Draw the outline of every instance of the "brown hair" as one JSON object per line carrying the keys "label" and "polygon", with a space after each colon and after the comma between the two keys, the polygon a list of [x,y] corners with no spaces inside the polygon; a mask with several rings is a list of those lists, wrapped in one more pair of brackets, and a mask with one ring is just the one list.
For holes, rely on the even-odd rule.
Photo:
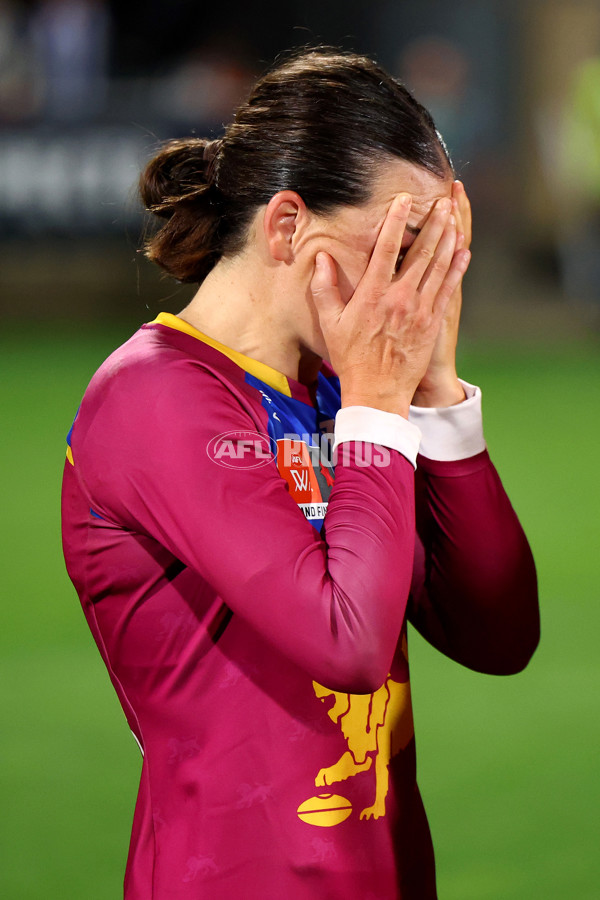
{"label": "brown hair", "polygon": [[213,141],[196,138],[168,142],[146,168],[139,181],[142,200],[149,211],[167,221],[145,244],[145,254],[181,282],[201,282],[222,256],[238,252],[244,246],[248,226],[258,208],[279,191],[287,189],[299,192],[310,211],[325,215],[337,207],[367,202],[377,170],[386,157],[398,158],[424,168],[443,178],[453,170],[445,147],[430,115],[403,86],[368,58],[322,49],[303,51],[273,68],[256,83],[248,99],[241,105],[220,139]]}

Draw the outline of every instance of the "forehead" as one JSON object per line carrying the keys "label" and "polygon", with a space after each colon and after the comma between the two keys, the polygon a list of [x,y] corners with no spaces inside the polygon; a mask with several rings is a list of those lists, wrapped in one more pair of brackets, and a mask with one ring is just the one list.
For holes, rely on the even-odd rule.
{"label": "forehead", "polygon": [[[325,231],[329,235],[351,245],[359,252],[370,253],[394,197],[400,193],[409,193],[413,200],[407,224],[407,233],[414,235],[421,229],[433,205],[439,199],[452,196],[453,177],[441,178],[424,169],[400,160],[391,160],[380,165],[373,180],[370,197],[361,206],[341,207],[325,218]],[[319,232],[324,221],[320,220]]]}
{"label": "forehead", "polygon": [[435,202],[442,198],[451,196],[453,181],[452,176],[441,178],[425,169],[401,160],[395,160],[382,164],[374,181],[371,196],[363,207],[366,212],[377,217],[380,225],[390,204],[397,194],[407,192],[412,196],[412,205],[408,223],[411,228],[419,229]]}

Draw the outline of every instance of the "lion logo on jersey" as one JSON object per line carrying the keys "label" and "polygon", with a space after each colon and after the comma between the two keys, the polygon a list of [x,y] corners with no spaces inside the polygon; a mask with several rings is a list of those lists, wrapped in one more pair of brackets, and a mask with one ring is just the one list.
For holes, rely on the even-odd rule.
{"label": "lion logo on jersey", "polygon": [[389,676],[386,681],[374,694],[366,695],[342,694],[326,688],[314,681],[313,688],[317,697],[324,703],[333,696],[334,702],[328,712],[329,718],[339,726],[346,742],[347,749],[334,764],[321,769],[315,779],[315,786],[321,787],[344,781],[360,773],[370,770],[374,762],[375,785],[374,803],[360,812],[360,819],[380,818],[385,815],[385,801],[389,787],[389,765],[391,758],[408,745],[414,733],[410,688],[410,682],[397,682]]}

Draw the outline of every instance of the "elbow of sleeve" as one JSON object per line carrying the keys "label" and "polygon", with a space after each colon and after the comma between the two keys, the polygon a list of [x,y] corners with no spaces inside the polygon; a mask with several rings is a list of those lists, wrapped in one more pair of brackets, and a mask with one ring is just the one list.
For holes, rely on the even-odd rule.
{"label": "elbow of sleeve", "polygon": [[381,674],[381,670],[370,672],[353,672],[346,675],[336,672],[325,673],[322,678],[317,679],[322,686],[338,693],[358,695],[374,694],[385,683],[388,673]]}
{"label": "elbow of sleeve", "polygon": [[352,694],[372,694],[379,690],[386,680],[389,673],[389,666],[383,668],[381,666],[374,668],[354,673],[352,677],[346,682],[348,686],[346,687],[345,692]]}
{"label": "elbow of sleeve", "polygon": [[467,667],[485,674],[503,676],[517,674],[527,667],[539,643],[540,637],[540,625],[537,592],[526,597],[521,595],[520,602],[516,603],[509,612],[505,607],[502,615],[498,615],[496,607],[486,610],[486,614],[480,619],[475,615],[471,618],[468,626],[455,629],[450,638],[451,656]]}
{"label": "elbow of sleeve", "polygon": [[540,641],[540,618],[536,572],[532,557],[528,551],[525,562],[518,571],[518,576],[504,582],[498,581],[495,592],[490,592],[487,599],[488,615],[486,624],[488,633],[491,637],[490,646],[493,650],[490,654],[491,659],[485,670],[491,674],[504,675],[518,674],[527,667]]}
{"label": "elbow of sleeve", "polygon": [[513,640],[509,645],[505,644],[501,650],[493,649],[481,649],[476,655],[469,652],[450,654],[456,660],[472,670],[483,674],[497,676],[508,676],[520,673],[527,667],[539,643],[539,632],[537,638],[531,637],[524,641],[520,635],[518,641]]}
{"label": "elbow of sleeve", "polygon": [[513,650],[501,659],[497,660],[492,664],[483,665],[480,670],[486,674],[501,676],[508,676],[518,674],[526,668],[530,661],[535,651],[538,641],[526,647],[521,646],[517,649]]}
{"label": "elbow of sleeve", "polygon": [[493,661],[489,660],[484,670],[490,674],[499,675],[511,675],[520,673],[525,669],[531,660],[539,644],[540,638],[540,627],[539,610],[536,599],[527,615],[522,615],[520,625],[513,626],[502,642],[503,646],[502,651],[496,655]]}
{"label": "elbow of sleeve", "polygon": [[339,693],[360,694],[371,694],[377,691],[384,683],[389,674],[392,656],[379,653],[357,650],[343,663],[339,657],[324,666],[316,679],[322,686]]}
{"label": "elbow of sleeve", "polygon": [[505,674],[517,674],[526,668],[533,656],[539,644],[541,632],[540,627],[540,614],[536,574],[532,563],[528,587],[521,592],[521,599],[514,617],[514,623],[506,661],[507,665]]}
{"label": "elbow of sleeve", "polygon": [[540,638],[540,632],[539,615],[535,622],[531,624],[527,630],[519,636],[519,640],[515,645],[511,653],[506,660],[507,664],[504,671],[498,674],[504,674],[508,675],[517,674],[526,668],[533,656],[539,644]]}

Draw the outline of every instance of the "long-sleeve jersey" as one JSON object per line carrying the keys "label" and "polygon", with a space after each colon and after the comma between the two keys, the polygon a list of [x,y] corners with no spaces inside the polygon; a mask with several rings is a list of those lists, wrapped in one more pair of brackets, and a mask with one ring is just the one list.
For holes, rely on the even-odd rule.
{"label": "long-sleeve jersey", "polygon": [[522,669],[536,645],[538,628],[535,572],[527,541],[485,450],[460,460],[419,456],[417,470],[399,450],[368,442],[343,443],[332,461],[326,438],[340,406],[339,382],[326,366],[310,389],[205,337],[178,318],[164,314],[141,329],[103,364],[89,385],[69,435],[63,486],[63,541],[67,567],[129,723],[144,755],[125,881],[126,900],[211,900],[287,898],[291,900],[430,900],[436,896],[433,850],[417,786],[406,633],[407,618],[441,650],[472,668],[499,673]]}

